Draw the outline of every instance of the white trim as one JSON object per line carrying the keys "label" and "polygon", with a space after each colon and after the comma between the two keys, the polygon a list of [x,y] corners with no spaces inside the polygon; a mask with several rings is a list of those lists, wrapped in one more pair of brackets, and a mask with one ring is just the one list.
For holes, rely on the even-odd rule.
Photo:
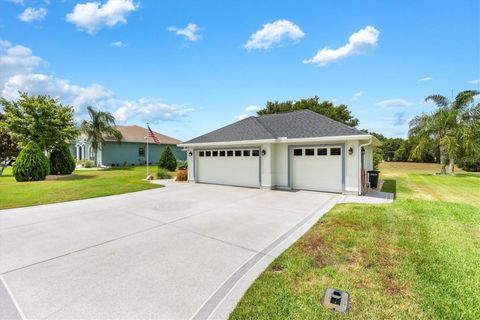
{"label": "white trim", "polygon": [[237,145],[271,143],[304,143],[313,142],[336,141],[364,140],[371,140],[373,136],[366,134],[364,135],[359,135],[337,136],[317,137],[301,138],[297,138],[289,139],[284,137],[276,139],[245,140],[237,141],[208,142],[204,143],[185,143],[179,144],[176,146],[183,147],[197,147],[206,146]]}
{"label": "white trim", "polygon": [[[359,167],[358,174],[358,195],[362,195],[361,173],[362,168],[361,165],[361,151],[363,147],[367,146],[372,144],[373,140],[373,135],[372,138],[367,143],[359,145],[358,150],[358,169]],[[367,177],[365,174],[365,179],[367,179]]]}

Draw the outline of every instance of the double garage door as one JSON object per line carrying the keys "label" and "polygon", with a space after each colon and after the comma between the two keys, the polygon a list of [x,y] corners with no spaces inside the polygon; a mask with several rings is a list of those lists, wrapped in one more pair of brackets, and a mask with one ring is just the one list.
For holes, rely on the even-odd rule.
{"label": "double garage door", "polygon": [[243,149],[229,149],[207,150],[196,150],[196,162],[195,167],[196,177],[196,181],[204,183],[208,183],[237,186],[256,187],[260,187],[260,150],[257,148],[247,148]]}
{"label": "double garage door", "polygon": [[[324,147],[302,146],[289,148],[290,167],[276,168],[280,171],[285,170],[285,175],[290,169],[290,187],[294,189],[342,193],[342,167],[343,151],[341,146],[328,146]],[[197,182],[248,187],[260,187],[260,148],[245,148],[238,149],[195,150],[195,169]],[[277,157],[287,157],[287,154],[276,154]]]}
{"label": "double garage door", "polygon": [[292,189],[334,192],[342,192],[342,150],[341,146],[322,147],[313,147],[295,147],[290,149],[291,169],[291,175]]}

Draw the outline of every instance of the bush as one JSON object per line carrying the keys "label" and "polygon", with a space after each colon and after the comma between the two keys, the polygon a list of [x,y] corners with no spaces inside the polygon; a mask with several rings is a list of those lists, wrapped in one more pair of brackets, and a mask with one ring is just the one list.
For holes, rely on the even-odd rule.
{"label": "bush", "polygon": [[188,179],[188,171],[186,170],[178,170],[176,176],[175,181],[187,181]]}
{"label": "bush", "polygon": [[30,141],[26,146],[19,154],[13,166],[13,174],[16,180],[20,182],[27,181],[39,181],[44,180],[50,171],[50,165],[48,159],[43,152],[35,142]]}
{"label": "bush", "polygon": [[458,164],[458,166],[464,170],[464,171],[473,172],[480,172],[480,153],[475,155],[461,159],[460,160]]}
{"label": "bush", "polygon": [[93,162],[89,160],[84,160],[83,164],[84,168],[92,168],[93,166]]}
{"label": "bush", "polygon": [[57,147],[53,149],[50,155],[50,173],[56,175],[62,175],[71,174],[75,169],[76,164],[75,160],[71,154],[69,150],[68,146],[64,145],[63,146]]}
{"label": "bush", "polygon": [[373,154],[373,168],[374,170],[378,170],[378,167],[381,162],[383,162],[383,157],[381,153],[374,151]]}
{"label": "bush", "polygon": [[175,171],[175,170],[177,166],[177,162],[175,157],[169,146],[167,144],[164,149],[160,157],[158,166],[161,168],[167,169],[169,171]]}
{"label": "bush", "polygon": [[157,172],[156,174],[156,178],[159,179],[171,179],[172,177],[171,173],[166,169],[164,168],[159,167]]}
{"label": "bush", "polygon": [[188,168],[188,162],[186,161],[179,161],[177,165],[177,170],[187,170]]}

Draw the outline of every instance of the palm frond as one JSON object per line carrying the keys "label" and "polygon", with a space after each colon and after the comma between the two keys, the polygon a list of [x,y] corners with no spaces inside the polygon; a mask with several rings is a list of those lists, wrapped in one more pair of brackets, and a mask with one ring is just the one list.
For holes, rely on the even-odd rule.
{"label": "palm frond", "polygon": [[425,98],[425,102],[433,102],[439,107],[448,107],[449,103],[450,103],[448,99],[444,96],[439,94],[432,94],[434,95],[430,95]]}

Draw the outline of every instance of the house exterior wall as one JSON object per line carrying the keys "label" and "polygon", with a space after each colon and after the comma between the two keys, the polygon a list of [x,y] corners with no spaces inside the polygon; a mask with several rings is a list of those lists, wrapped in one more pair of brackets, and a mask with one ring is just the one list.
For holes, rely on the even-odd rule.
{"label": "house exterior wall", "polygon": [[[359,186],[360,182],[360,145],[367,141],[342,141],[319,142],[299,143],[276,143],[260,144],[261,150],[265,150],[265,155],[261,156],[260,176],[262,188],[291,188],[291,180],[289,169],[291,159],[289,155],[290,149],[296,146],[316,146],[327,145],[331,146],[338,145],[342,147],[342,171],[344,175],[342,178],[343,189],[343,193],[348,194],[359,194],[360,190]],[[196,155],[195,150],[208,150],[209,147],[204,146],[199,148],[187,147],[187,153],[192,152],[194,156],[188,156],[188,180],[192,182],[196,180],[195,172],[196,166],[195,159]],[[366,146],[364,162],[366,171],[373,168],[372,146]],[[236,145],[220,146],[218,145],[210,149],[248,148],[257,147],[260,145]],[[348,154],[351,147],[353,154]]]}
{"label": "house exterior wall", "polygon": [[[146,160],[146,143],[118,142],[108,141],[103,144],[102,148],[98,150],[97,156],[99,165],[111,166],[112,164],[119,165],[138,165],[145,164]],[[80,156],[77,154],[78,146],[85,146],[85,155],[84,159],[93,160],[93,152],[90,141],[80,140],[72,144],[70,149],[74,157],[78,160]],[[149,162],[153,164],[157,163],[165,146],[164,144],[159,144],[149,143]],[[184,161],[188,158],[184,150],[183,149],[174,145],[169,145],[177,161]],[[143,157],[139,156],[139,148],[144,146],[145,154]]]}

